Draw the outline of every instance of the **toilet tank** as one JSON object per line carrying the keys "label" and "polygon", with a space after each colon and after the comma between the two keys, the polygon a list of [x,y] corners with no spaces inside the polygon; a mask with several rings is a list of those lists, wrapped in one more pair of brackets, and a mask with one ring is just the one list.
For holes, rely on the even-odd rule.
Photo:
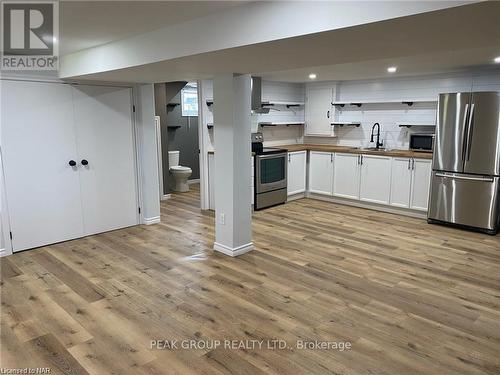
{"label": "toilet tank", "polygon": [[168,151],[168,155],[169,167],[178,166],[179,164],[179,159],[180,151]]}

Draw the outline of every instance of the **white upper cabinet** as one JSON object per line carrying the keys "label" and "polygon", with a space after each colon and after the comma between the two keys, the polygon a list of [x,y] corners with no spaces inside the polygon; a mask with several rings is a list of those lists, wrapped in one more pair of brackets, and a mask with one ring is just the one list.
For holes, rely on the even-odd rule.
{"label": "white upper cabinet", "polygon": [[287,179],[288,183],[287,187],[288,195],[292,195],[305,192],[306,188],[306,171],[307,151],[299,151],[297,152],[292,152],[288,153],[288,170]]}
{"label": "white upper cabinet", "polygon": [[394,157],[392,160],[391,191],[390,204],[393,206],[405,208],[409,208],[410,202],[412,171],[412,158],[402,158]]}
{"label": "white upper cabinet", "polygon": [[391,179],[391,157],[374,155],[361,155],[360,195],[360,200],[374,203],[385,204],[389,204]]}
{"label": "white upper cabinet", "polygon": [[412,166],[412,186],[411,193],[410,208],[417,210],[427,211],[428,205],[429,192],[431,175],[431,168],[432,160],[426,159],[413,159]]}
{"label": "white upper cabinet", "polygon": [[305,135],[316,135],[333,136],[333,127],[331,124],[333,120],[333,110],[332,106],[333,92],[333,87],[329,86],[306,86],[305,118],[306,124]]}
{"label": "white upper cabinet", "polygon": [[357,154],[353,154],[335,153],[335,164],[333,182],[333,195],[340,197],[354,199],[359,199],[360,183],[360,161],[361,155]]}
{"label": "white upper cabinet", "polygon": [[332,183],[334,167],[334,154],[329,152],[310,151],[309,170],[309,191],[312,193],[327,195],[332,195]]}

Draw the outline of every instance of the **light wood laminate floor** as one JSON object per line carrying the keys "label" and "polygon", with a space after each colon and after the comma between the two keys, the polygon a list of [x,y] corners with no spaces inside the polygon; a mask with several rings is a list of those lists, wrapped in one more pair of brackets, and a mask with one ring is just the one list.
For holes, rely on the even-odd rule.
{"label": "light wood laminate floor", "polygon": [[[427,224],[422,220],[306,199],[254,213],[253,227],[255,250],[236,259],[215,253],[211,249],[214,238],[213,213],[199,211],[199,191],[195,190],[162,202],[162,224],[133,227],[16,254],[1,260],[1,368],[50,367],[53,374],[435,374],[500,374],[500,238]],[[219,339],[267,340],[284,339],[293,350],[232,350],[226,349],[166,350],[150,349],[150,339]],[[347,341],[353,343],[350,351],[294,349],[296,340]]]}

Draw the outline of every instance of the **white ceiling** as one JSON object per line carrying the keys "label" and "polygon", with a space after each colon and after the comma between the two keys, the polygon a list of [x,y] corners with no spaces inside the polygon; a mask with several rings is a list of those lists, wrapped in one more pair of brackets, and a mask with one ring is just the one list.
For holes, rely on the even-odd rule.
{"label": "white ceiling", "polygon": [[[236,72],[260,75],[269,80],[300,82],[307,82],[309,73],[313,72],[319,75],[317,80],[347,80],[405,76],[448,72],[492,65],[493,58],[500,55],[500,1],[479,3],[341,29],[216,51],[129,68],[105,72],[81,77],[87,79],[106,81],[139,82],[159,82],[208,78],[219,72]],[[391,65],[398,65],[398,72],[392,76],[387,73],[386,68]]]}
{"label": "white ceiling", "polygon": [[247,3],[247,1],[60,1],[60,54],[63,55],[148,32],[164,27],[184,22],[218,12]]}

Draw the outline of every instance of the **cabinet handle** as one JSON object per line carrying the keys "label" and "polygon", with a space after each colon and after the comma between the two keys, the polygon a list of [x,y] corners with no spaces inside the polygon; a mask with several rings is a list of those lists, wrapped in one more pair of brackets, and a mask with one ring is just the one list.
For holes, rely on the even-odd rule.
{"label": "cabinet handle", "polygon": [[412,170],[416,169],[415,168],[415,160],[416,159],[412,158]]}
{"label": "cabinet handle", "polygon": [[328,110],[327,113],[327,118],[330,118],[330,110]]}
{"label": "cabinet handle", "polygon": [[412,169],[411,168],[411,160],[413,159],[409,158],[408,161],[408,170]]}
{"label": "cabinet handle", "polygon": [[82,159],[81,162],[81,163],[83,166],[87,166],[89,163],[86,159]]}
{"label": "cabinet handle", "polygon": [[77,163],[73,160],[70,160],[68,164],[72,167],[76,166]]}
{"label": "cabinet handle", "polygon": [[360,164],[363,165],[363,155],[359,155],[361,156],[360,160]]}
{"label": "cabinet handle", "polygon": [[331,153],[331,164],[333,161],[333,153]]}

